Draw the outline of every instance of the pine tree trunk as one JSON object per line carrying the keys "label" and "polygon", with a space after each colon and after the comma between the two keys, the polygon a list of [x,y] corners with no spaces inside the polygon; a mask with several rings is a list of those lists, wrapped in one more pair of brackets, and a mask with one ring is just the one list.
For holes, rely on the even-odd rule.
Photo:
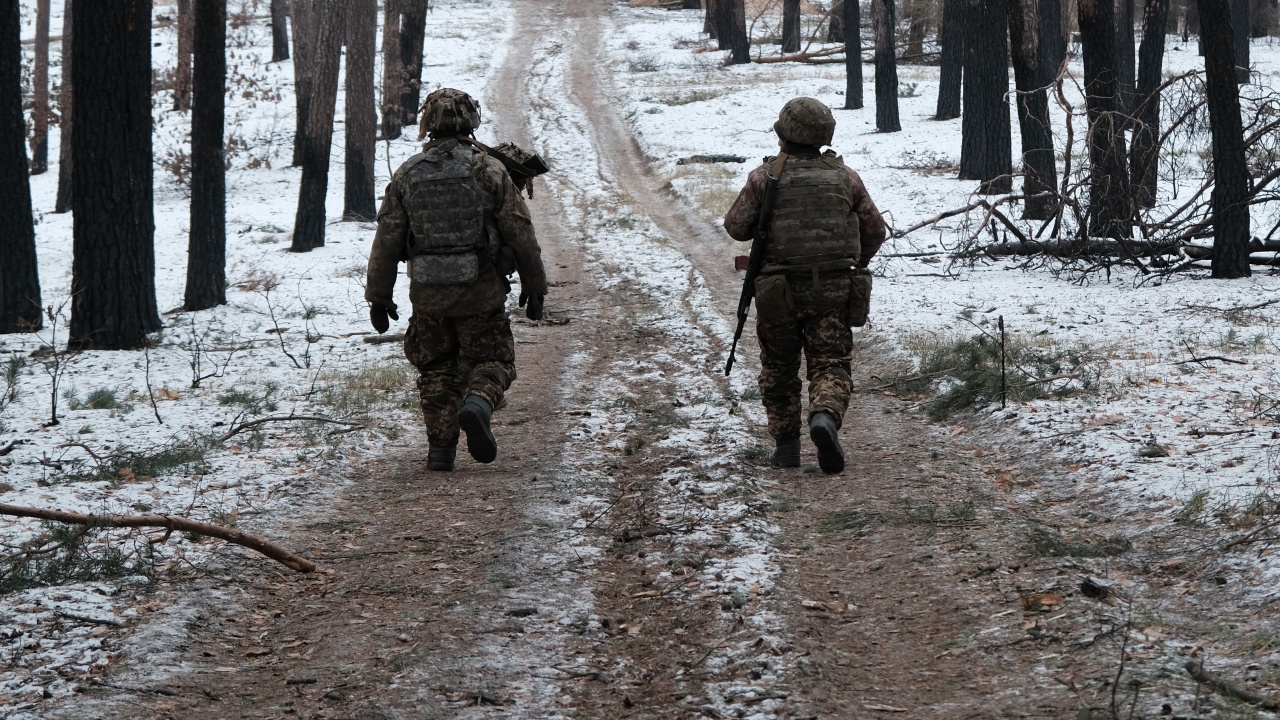
{"label": "pine tree trunk", "polygon": [[703,32],[708,34],[712,40],[717,38],[717,27],[715,22],[716,14],[716,10],[715,5],[721,0],[706,0],[704,7],[704,13]]}
{"label": "pine tree trunk", "polygon": [[927,16],[921,0],[908,0],[904,8],[909,19],[907,35],[907,42],[904,52],[905,57],[912,58],[921,58],[924,54],[924,41],[927,33],[928,25],[926,21]]}
{"label": "pine tree trunk", "polygon": [[[1047,89],[1038,82],[1042,74],[1038,64],[1042,55],[1038,46],[1042,24],[1039,15],[1039,0],[1011,0],[1009,7],[1008,24],[1017,92],[1016,103],[1020,131],[1024,180],[1024,194],[1029,196],[1053,192],[1056,188],[1056,165],[1049,114]],[[1024,219],[1043,220],[1054,216],[1057,208],[1056,197],[1028,198],[1024,205]]]}
{"label": "pine tree trunk", "polygon": [[300,139],[302,176],[291,251],[306,252],[325,245],[326,199],[341,50],[344,37],[347,0],[316,2],[314,20],[315,34],[312,65],[314,69],[308,112]]}
{"label": "pine tree trunk", "polygon": [[1238,84],[1249,83],[1250,51],[1249,14],[1249,0],[1230,0],[1230,20],[1233,31],[1234,49],[1235,77]]}
{"label": "pine tree trunk", "polygon": [[1146,208],[1154,207],[1158,188],[1158,149],[1156,144],[1160,129],[1160,96],[1157,91],[1162,79],[1165,39],[1169,10],[1169,0],[1147,0],[1144,13],[1143,36],[1139,54],[1139,66],[1136,89],[1137,104],[1133,120],[1133,132],[1130,160],[1131,181],[1137,207]]}
{"label": "pine tree trunk", "polygon": [[422,101],[421,92],[421,76],[424,54],[425,32],[428,7],[428,0],[401,0],[402,15],[400,38],[400,60],[402,71],[400,107],[404,110],[405,125],[416,125],[418,121],[417,115]]}
{"label": "pine tree trunk", "polygon": [[1135,106],[1135,69],[1134,0],[1116,0],[1116,16],[1117,38],[1116,42],[1118,79],[1120,84],[1120,110],[1128,115],[1132,113]]}
{"label": "pine tree trunk", "polygon": [[713,36],[717,41],[717,50],[730,50],[731,42],[733,18],[733,6],[736,0],[714,0],[712,6],[712,23],[714,30]]}
{"label": "pine tree trunk", "polygon": [[878,132],[894,132],[902,130],[899,118],[897,92],[898,88],[895,41],[896,19],[894,0],[873,0],[873,24],[875,39],[876,126]]}
{"label": "pine tree trunk", "polygon": [[1011,132],[1007,94],[1008,90],[1007,15],[1006,0],[967,0],[967,7],[963,91],[962,142],[959,178],[982,181],[978,191],[982,194],[1000,194],[1012,192]]}
{"label": "pine tree trunk", "polygon": [[177,56],[174,77],[174,110],[185,113],[189,111],[191,102],[192,80],[191,74],[194,26],[193,17],[193,0],[177,0]]}
{"label": "pine tree trunk", "polygon": [[948,120],[960,117],[961,111],[961,95],[964,55],[966,5],[965,0],[943,0],[943,17],[939,32],[938,42],[941,46],[940,71],[940,85],[935,120]]}
{"label": "pine tree trunk", "polygon": [[382,100],[381,106],[382,116],[381,134],[383,140],[394,140],[400,137],[405,123],[403,110],[400,106],[402,69],[400,65],[399,46],[400,22],[399,0],[385,0],[382,43],[383,73]]}
{"label": "pine tree trunk", "polygon": [[782,53],[794,53],[800,51],[801,41],[801,5],[800,0],[783,0],[783,19],[781,45]]}
{"label": "pine tree trunk", "polygon": [[291,0],[291,23],[293,31],[293,66],[295,85],[295,135],[291,166],[297,167],[302,165],[303,141],[306,121],[309,115],[315,71],[315,53],[314,49],[317,26],[316,20],[318,12],[317,4],[325,0]]}
{"label": "pine tree trunk", "polygon": [[1118,103],[1119,81],[1116,71],[1114,8],[1112,0],[1079,0],[1078,11],[1083,60],[1088,126],[1087,142],[1090,156],[1090,197],[1087,232],[1089,236],[1125,239],[1131,237],[1132,221],[1123,116]]}
{"label": "pine tree trunk", "polygon": [[374,95],[374,70],[376,50],[378,0],[351,0],[347,16],[347,44],[345,86],[345,155],[344,218],[354,220],[373,220],[376,216],[374,176],[377,123],[376,101]]}
{"label": "pine tree trunk", "polygon": [[843,0],[835,0],[832,5],[830,12],[828,23],[828,30],[826,38],[826,42],[831,43],[845,43],[845,37],[843,19]]}
{"label": "pine tree trunk", "polygon": [[842,23],[844,35],[846,78],[845,109],[861,109],[864,105],[863,74],[861,44],[861,31],[860,8],[858,0],[848,0],[842,3]]}
{"label": "pine tree trunk", "polygon": [[1235,39],[1228,0],[1199,0],[1199,5],[1205,50],[1206,81],[1212,138],[1214,185],[1211,198],[1214,238],[1211,275],[1215,278],[1228,279],[1247,277],[1251,275],[1248,246],[1250,229],[1249,208],[1247,202],[1249,179],[1245,156],[1236,73],[1238,69],[1231,51]]}
{"label": "pine tree trunk", "polygon": [[152,180],[151,49],[151,0],[115,0],[109,3],[74,3],[75,26],[83,31],[74,34],[74,86],[94,90],[77,94],[74,104],[74,171],[72,201],[74,216],[70,345],[103,349],[133,349],[145,343],[147,334],[162,327],[156,305]]}
{"label": "pine tree trunk", "polygon": [[60,52],[62,62],[59,98],[59,143],[58,184],[54,212],[58,214],[70,211],[71,207],[73,158],[72,109],[74,95],[72,78],[73,58],[74,54],[71,49],[73,42],[73,0],[64,0],[63,15],[63,37]]}
{"label": "pine tree trunk", "polygon": [[1063,0],[1038,0],[1039,21],[1038,38],[1040,56],[1038,60],[1039,74],[1036,85],[1047,86],[1055,81],[1059,69],[1066,56],[1067,46],[1066,38],[1063,28]]}
{"label": "pine tree trunk", "polygon": [[26,134],[21,83],[22,69],[21,36],[22,21],[18,0],[3,0],[0,4],[0,218],[4,218],[5,229],[0,235],[0,294],[0,334],[32,331],[41,328],[41,300],[37,268],[34,223],[25,141]]}
{"label": "pine tree trunk", "polygon": [[271,0],[270,7],[272,29],[273,49],[272,62],[280,62],[290,58],[288,21],[289,12],[289,0]]}
{"label": "pine tree trunk", "polygon": [[192,151],[190,235],[184,306],[189,311],[202,310],[226,303],[226,266],[224,119],[226,79],[226,0],[194,0],[194,58],[191,143]]}
{"label": "pine tree trunk", "polygon": [[730,33],[730,57],[729,64],[747,64],[751,62],[750,53],[750,41],[747,34],[745,0],[727,0],[732,9]]}
{"label": "pine tree trunk", "polygon": [[32,144],[31,175],[37,175],[46,172],[48,168],[48,133],[50,109],[49,104],[49,28],[50,0],[37,0],[37,11],[35,37],[33,73]]}

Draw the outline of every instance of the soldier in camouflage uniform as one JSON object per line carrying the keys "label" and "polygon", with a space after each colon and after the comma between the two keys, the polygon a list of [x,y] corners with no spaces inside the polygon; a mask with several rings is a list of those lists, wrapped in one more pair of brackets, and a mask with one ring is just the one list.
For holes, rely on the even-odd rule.
{"label": "soldier in camouflage uniform", "polygon": [[547,283],[528,208],[502,163],[486,154],[470,136],[480,122],[480,105],[463,92],[444,88],[431,94],[424,102],[419,139],[430,136],[421,153],[407,160],[392,176],[378,214],[378,228],[369,257],[366,292],[372,325],[380,334],[389,328],[388,317],[398,319],[392,293],[400,262],[407,262],[413,312],[405,338],[405,355],[420,371],[418,385],[429,438],[428,467],[433,470],[452,470],[461,430],[466,432],[469,454],[483,464],[495,460],[498,447],[490,429],[491,414],[516,376],[513,338],[505,305],[510,273],[518,271],[521,285],[520,305],[531,320],[541,320]]}
{"label": "soldier in camouflage uniform", "polygon": [[748,181],[724,219],[724,227],[735,240],[747,241],[755,238],[767,176],[772,172],[777,180],[764,264],[754,284],[761,358],[759,386],[776,447],[772,462],[781,468],[800,465],[801,405],[800,353],[806,356],[809,385],[808,429],[824,473],[842,472],[845,456],[837,438],[853,387],[851,377],[852,327],[864,323],[870,295],[869,261],[885,240],[885,224],[858,175],[832,151],[821,152],[832,140],[836,122],[828,106],[813,98],[796,98],[785,104],[774,126],[782,152],[750,173]]}

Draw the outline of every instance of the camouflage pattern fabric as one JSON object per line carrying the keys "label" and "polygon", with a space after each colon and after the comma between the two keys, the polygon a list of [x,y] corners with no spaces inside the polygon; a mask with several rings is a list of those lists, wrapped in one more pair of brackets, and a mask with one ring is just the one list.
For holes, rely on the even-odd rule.
{"label": "camouflage pattern fabric", "polygon": [[479,395],[496,408],[516,376],[514,361],[514,340],[505,307],[493,312],[465,317],[443,317],[415,312],[410,321],[405,340],[405,355],[421,374],[417,382],[429,440],[432,445],[455,446],[459,438],[458,409],[466,395]]}
{"label": "camouflage pattern fabric", "polygon": [[849,323],[849,304],[851,288],[851,273],[824,273],[816,286],[808,276],[793,275],[789,277],[792,310],[771,305],[758,308],[757,331],[761,353],[761,370],[758,383],[768,418],[769,432],[776,441],[800,437],[802,428],[800,363],[803,352],[809,383],[809,418],[816,412],[828,412],[841,425],[853,388],[851,377],[852,334]]}

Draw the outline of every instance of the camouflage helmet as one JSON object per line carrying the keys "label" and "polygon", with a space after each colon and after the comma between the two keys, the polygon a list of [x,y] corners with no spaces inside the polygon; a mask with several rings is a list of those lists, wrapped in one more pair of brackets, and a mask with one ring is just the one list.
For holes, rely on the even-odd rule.
{"label": "camouflage helmet", "polygon": [[774,130],[781,139],[798,144],[821,147],[832,143],[836,122],[830,109],[819,100],[807,97],[800,97],[788,101],[780,111],[778,120],[774,123]]}
{"label": "camouflage helmet", "polygon": [[420,111],[419,140],[432,133],[455,134],[469,134],[480,125],[481,117],[480,104],[466,93],[452,88],[443,88],[430,93],[424,102]]}

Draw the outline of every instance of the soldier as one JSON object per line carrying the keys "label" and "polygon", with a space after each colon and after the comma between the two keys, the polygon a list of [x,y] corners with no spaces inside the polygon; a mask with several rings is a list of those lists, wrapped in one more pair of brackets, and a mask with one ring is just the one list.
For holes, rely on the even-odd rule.
{"label": "soldier", "polygon": [[547,281],[528,209],[502,162],[490,157],[471,136],[480,123],[480,105],[461,90],[441,89],[428,96],[422,108],[419,139],[430,136],[422,151],[400,166],[387,186],[378,217],[378,227],[369,258],[365,298],[370,304],[370,321],[379,334],[389,329],[389,318],[398,319],[393,293],[399,262],[407,262],[413,313],[405,337],[405,355],[419,370],[418,386],[429,439],[428,468],[441,471],[453,470],[460,430],[466,432],[468,453],[484,464],[495,460],[498,446],[490,429],[490,416],[515,378],[514,342],[505,305],[510,286],[507,276],[518,270],[521,287],[519,304],[530,320],[542,320]]}
{"label": "soldier", "polygon": [[768,175],[778,178],[772,207],[763,211],[770,218],[763,265],[755,281],[757,328],[762,365],[758,383],[776,447],[772,460],[777,467],[797,467],[800,463],[801,405],[800,355],[805,353],[809,386],[808,428],[824,473],[842,472],[845,458],[837,436],[851,393],[852,327],[864,323],[870,296],[869,262],[885,239],[885,224],[859,177],[835,152],[821,150],[832,141],[836,122],[829,108],[817,99],[801,97],[785,103],[774,126],[782,152],[754,170],[723,222],[727,232],[738,241],[752,240],[756,236]]}

